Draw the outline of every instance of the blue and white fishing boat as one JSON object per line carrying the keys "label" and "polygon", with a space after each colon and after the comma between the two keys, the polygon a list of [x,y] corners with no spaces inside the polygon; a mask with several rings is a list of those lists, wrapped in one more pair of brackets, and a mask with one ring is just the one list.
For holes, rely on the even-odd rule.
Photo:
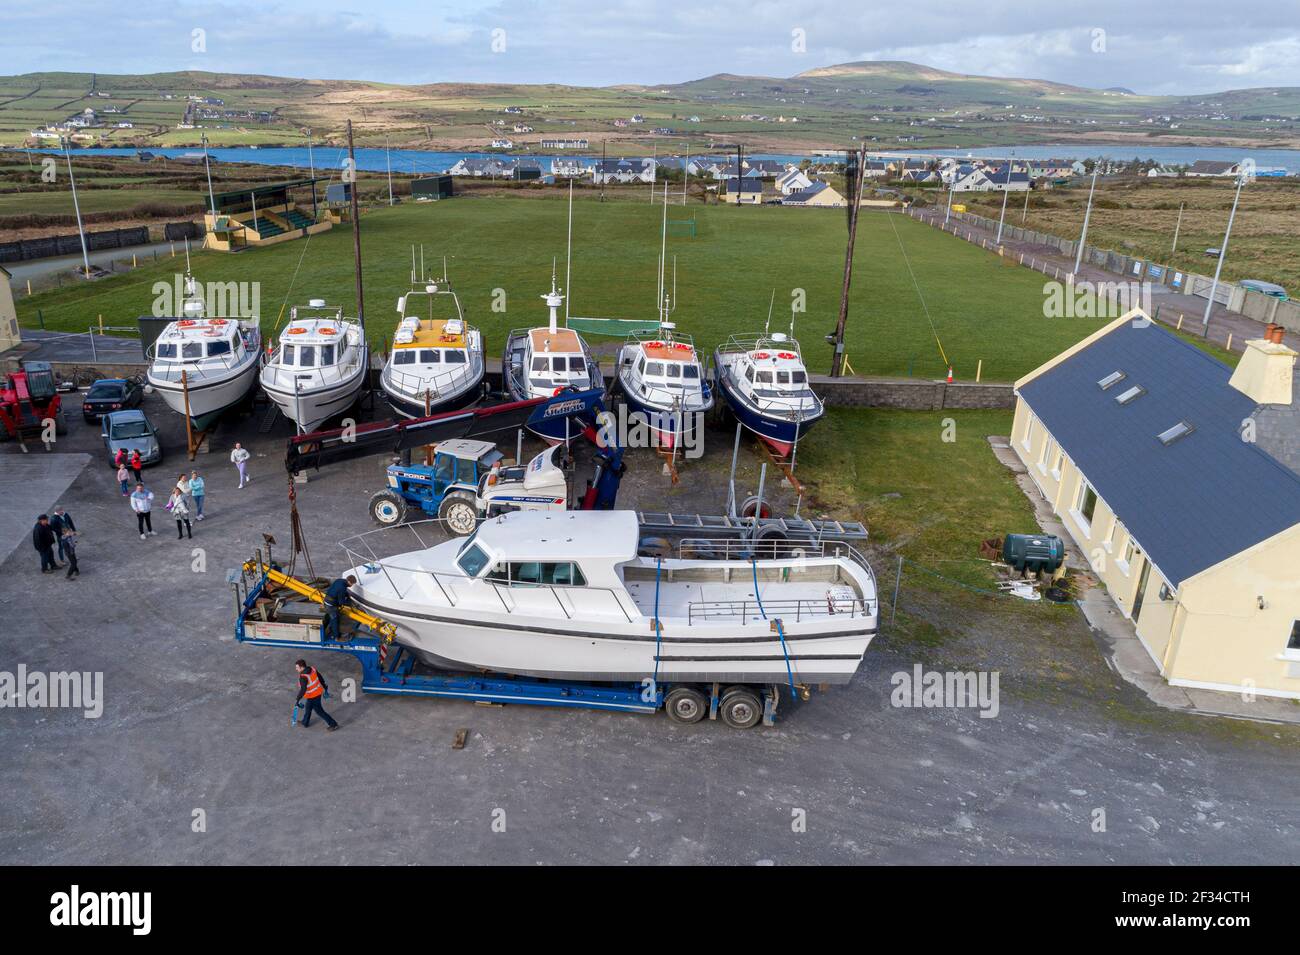
{"label": "blue and white fishing boat", "polygon": [[[551,292],[541,296],[549,309],[549,326],[511,330],[507,338],[502,364],[504,384],[512,400],[519,401],[542,397],[548,398],[569,387],[581,390],[604,386],[597,362],[592,357],[587,344],[576,331],[559,325],[558,310],[565,299],[556,286],[556,279],[553,272]],[[545,421],[529,429],[550,443],[565,442],[578,435],[568,417],[559,420]]]}
{"label": "blue and white fishing boat", "polygon": [[824,414],[824,403],[811,389],[797,340],[782,333],[760,335],[734,336],[715,350],[714,362],[717,387],[732,412],[742,425],[767,443],[782,457],[789,455],[799,440]]}

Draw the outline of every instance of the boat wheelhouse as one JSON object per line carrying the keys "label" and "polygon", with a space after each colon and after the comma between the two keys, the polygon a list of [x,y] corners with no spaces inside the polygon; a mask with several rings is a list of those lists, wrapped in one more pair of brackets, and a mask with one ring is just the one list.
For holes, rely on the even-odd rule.
{"label": "boat wheelhouse", "polygon": [[713,406],[713,396],[691,336],[676,334],[674,323],[662,321],[655,332],[633,334],[619,350],[617,363],[617,382],[630,409],[641,414],[648,424],[655,443],[661,447],[672,448],[683,442],[701,423],[702,415]]}
{"label": "boat wheelhouse", "polygon": [[193,277],[187,272],[184,278],[185,293],[181,309],[182,317],[169,323],[148,350],[151,363],[146,377],[149,384],[175,413],[188,414],[196,428],[206,430],[222,412],[242,402],[255,385],[262,357],[258,318],[238,319],[206,317],[204,303]]}
{"label": "boat wheelhouse", "polygon": [[483,340],[479,330],[466,323],[458,297],[446,283],[427,282],[400,297],[397,304],[400,319],[393,338],[391,351],[381,377],[381,387],[390,405],[401,415],[410,418],[466,407],[480,399],[485,371]]}
{"label": "boat wheelhouse", "polygon": [[314,299],[306,306],[294,306],[290,312],[290,320],[280,334],[278,346],[260,372],[261,387],[283,413],[303,432],[314,431],[327,420],[351,407],[359,397],[369,369],[369,351],[360,322],[344,319],[342,307],[326,305],[324,300]]}
{"label": "boat wheelhouse", "polygon": [[[352,601],[397,626],[397,640],[437,666],[551,678],[610,681],[637,680],[756,683],[847,683],[856,671],[879,623],[876,581],[868,562],[846,544],[809,541],[683,540],[678,557],[652,557],[639,553],[640,524],[631,511],[516,511],[483,521],[472,536],[426,547],[429,522],[373,532],[343,542],[359,582],[351,588]],[[377,555],[408,540],[420,549],[385,557]],[[384,534],[399,535],[389,546],[379,539]]]}
{"label": "boat wheelhouse", "polygon": [[[553,274],[551,292],[542,296],[548,305],[550,321],[548,326],[512,330],[508,335],[502,363],[505,388],[513,400],[524,400],[555,395],[565,388],[584,390],[603,384],[598,365],[591,355],[587,344],[577,332],[559,326],[558,310],[565,297],[556,288]],[[551,442],[565,441],[570,437],[571,423],[567,418],[560,421],[545,421],[531,428],[539,436]]]}
{"label": "boat wheelhouse", "polygon": [[780,456],[788,455],[804,433],[824,415],[823,401],[811,390],[807,369],[802,360],[798,342],[782,333],[767,335],[734,336],[715,351],[714,362],[717,387],[728,407],[744,426],[770,445]]}

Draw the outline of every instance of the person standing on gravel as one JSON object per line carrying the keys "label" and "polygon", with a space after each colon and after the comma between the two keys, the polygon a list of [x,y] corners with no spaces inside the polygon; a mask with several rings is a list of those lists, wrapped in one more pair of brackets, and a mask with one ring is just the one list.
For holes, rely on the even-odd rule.
{"label": "person standing on gravel", "polygon": [[205,518],[203,508],[205,496],[205,482],[197,470],[193,470],[189,481],[190,495],[194,503],[196,514],[196,520],[201,521]]}
{"label": "person standing on gravel", "polygon": [[251,455],[240,443],[236,442],[231,453],[231,461],[236,467],[238,471],[240,480],[239,487],[241,489],[252,480],[247,473],[247,463]]}
{"label": "person standing on gravel", "polygon": [[157,536],[152,528],[151,513],[154,494],[146,489],[143,483],[137,483],[136,488],[130,497],[130,502],[133,510],[136,514],[139,534],[141,540],[145,540],[147,536]]}

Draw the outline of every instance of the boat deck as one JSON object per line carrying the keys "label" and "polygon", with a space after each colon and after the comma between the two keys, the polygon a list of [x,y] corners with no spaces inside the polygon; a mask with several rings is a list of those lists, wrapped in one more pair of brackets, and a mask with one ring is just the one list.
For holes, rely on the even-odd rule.
{"label": "boat deck", "polygon": [[[856,590],[847,584],[816,580],[801,582],[771,583],[760,580],[759,594],[762,598],[762,607],[756,598],[752,579],[738,579],[731,582],[715,580],[660,582],[658,588],[658,615],[661,619],[678,618],[694,623],[724,622],[734,624],[753,624],[780,617],[787,623],[862,613],[863,605]],[[642,613],[649,618],[655,616],[656,584],[653,579],[647,581],[633,580],[626,582],[628,592]]]}

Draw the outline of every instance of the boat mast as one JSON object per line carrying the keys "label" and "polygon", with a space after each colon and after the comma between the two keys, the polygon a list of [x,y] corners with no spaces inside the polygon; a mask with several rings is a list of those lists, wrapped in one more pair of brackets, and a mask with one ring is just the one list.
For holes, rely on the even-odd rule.
{"label": "boat mast", "polygon": [[352,180],[350,184],[350,207],[353,231],[354,264],[358,319],[361,331],[361,339],[365,342],[365,330],[361,257],[361,244],[359,214],[357,194],[357,177],[353,141],[352,122],[348,118],[347,125],[349,168]]}
{"label": "boat mast", "polygon": [[566,297],[560,294],[556,286],[556,264],[553,258],[552,283],[550,292],[542,296],[549,308],[549,333],[553,336],[557,334],[558,326],[558,308],[565,301]]}
{"label": "boat mast", "polygon": [[569,317],[569,293],[571,289],[571,257],[573,210],[573,177],[569,178],[568,215],[568,227],[566,251],[566,280],[564,302],[565,300],[565,325],[567,329]]}

